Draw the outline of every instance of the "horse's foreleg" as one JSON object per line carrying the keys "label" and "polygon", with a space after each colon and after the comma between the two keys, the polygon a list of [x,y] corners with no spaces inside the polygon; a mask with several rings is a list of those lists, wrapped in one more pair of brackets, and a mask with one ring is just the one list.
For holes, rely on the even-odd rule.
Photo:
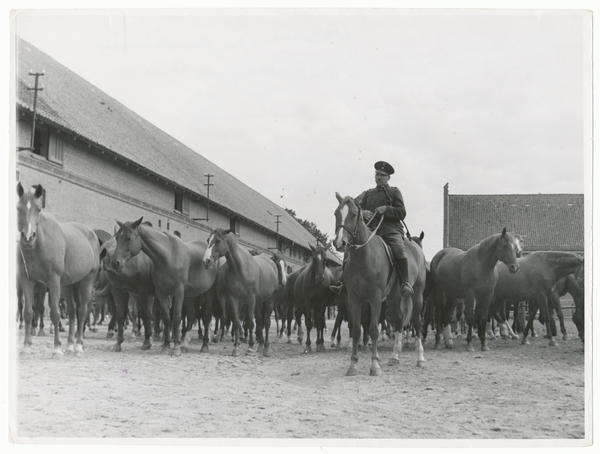
{"label": "horse's foreleg", "polygon": [[269,332],[271,323],[271,315],[273,308],[274,301],[272,296],[271,298],[262,304],[266,307],[266,311],[264,313],[264,318],[263,322],[265,334],[264,337],[264,349],[263,356],[268,357],[270,356]]}
{"label": "horse's foreleg", "polygon": [[537,302],[529,301],[528,305],[529,307],[529,314],[528,318],[527,323],[524,330],[524,336],[522,342],[523,345],[531,344],[527,338],[530,332],[532,333],[532,338],[534,330],[533,329],[533,325],[535,320],[535,316],[538,310]]}
{"label": "horse's foreleg", "polygon": [[248,349],[246,352],[247,355],[253,355],[256,351],[254,348],[255,341],[254,336],[255,324],[254,317],[256,306],[256,301],[254,295],[250,300],[248,305],[248,309],[246,313],[246,324],[248,331]]}
{"label": "horse's foreleg", "polygon": [[265,302],[257,302],[255,312],[255,322],[256,328],[255,332],[258,345],[257,350],[260,354],[264,348],[264,340],[263,333],[265,316],[264,312],[265,308],[264,309]]}
{"label": "horse's foreleg", "polygon": [[381,310],[381,302],[376,302],[370,301],[371,314],[369,327],[369,331],[371,342],[372,342],[371,359],[370,376],[377,376],[381,375],[380,358],[378,352],[379,330],[379,322]]}
{"label": "horse's foreleg", "polygon": [[489,351],[489,347],[487,343],[486,332],[486,328],[489,312],[489,307],[491,299],[493,296],[493,291],[489,293],[477,298],[476,315],[478,323],[478,336],[480,340],[481,344],[481,351]]}
{"label": "horse's foreleg", "polygon": [[352,376],[357,375],[358,371],[357,367],[358,359],[358,345],[361,334],[361,303],[351,303],[349,299],[348,306],[348,313],[350,333],[352,341],[351,363],[346,373],[346,376]]}
{"label": "horse's foreleg", "polygon": [[568,340],[567,332],[564,321],[564,316],[560,301],[560,297],[555,293],[550,294],[550,299],[549,303],[551,303],[554,309],[559,320],[560,328],[563,335],[563,340]]}
{"label": "horse's foreleg", "polygon": [[[31,354],[32,336],[33,305],[34,291],[34,287],[35,283],[24,277],[19,281],[23,303],[22,311],[25,327],[25,335],[24,344],[22,352],[22,355],[27,355]],[[56,349],[56,344],[57,334],[55,334],[55,351]],[[60,347],[60,339],[58,339],[58,344]],[[55,329],[56,333],[58,333],[58,329]]]}
{"label": "horse's foreleg", "polygon": [[310,336],[313,324],[313,311],[312,302],[305,304],[305,319],[306,335],[307,337],[305,342],[305,346],[304,353],[308,353],[312,351],[311,342]]}
{"label": "horse's foreleg", "polygon": [[446,349],[453,349],[453,336],[451,330],[451,323],[453,316],[456,317],[457,302],[457,298],[448,296],[446,299],[446,303],[442,315],[442,330]]}

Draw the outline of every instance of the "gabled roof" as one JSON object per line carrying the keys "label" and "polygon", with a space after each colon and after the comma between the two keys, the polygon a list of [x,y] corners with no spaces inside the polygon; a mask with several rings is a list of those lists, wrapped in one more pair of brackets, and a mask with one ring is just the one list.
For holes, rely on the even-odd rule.
{"label": "gabled roof", "polygon": [[483,239],[495,233],[500,233],[505,226],[508,231],[520,234],[523,238],[525,251],[584,251],[584,194],[517,194],[513,195],[448,195],[448,242],[449,246],[465,250],[478,243]]}
{"label": "gabled roof", "polygon": [[206,192],[204,173],[214,173],[213,184],[210,194],[210,203],[218,205],[276,234],[276,215],[281,215],[278,234],[306,248],[317,240],[281,207],[266,198],[202,156],[150,123],[67,68],[17,36],[17,105],[22,109],[33,112],[33,90],[26,89],[34,80],[28,74],[30,69],[37,71],[45,70],[45,75],[39,79],[45,89],[38,93],[37,115],[43,120],[59,128],[70,132],[94,146],[111,153],[149,173],[160,177],[200,198],[205,198]]}

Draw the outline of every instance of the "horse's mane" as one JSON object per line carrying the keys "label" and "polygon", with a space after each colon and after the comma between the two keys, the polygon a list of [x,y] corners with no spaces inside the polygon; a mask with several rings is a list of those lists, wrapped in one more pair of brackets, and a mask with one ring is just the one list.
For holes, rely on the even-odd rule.
{"label": "horse's mane", "polygon": [[494,246],[501,236],[501,234],[494,234],[490,236],[485,238],[479,243],[473,246],[473,248],[477,247],[481,250],[485,250]]}
{"label": "horse's mane", "polygon": [[558,251],[539,251],[535,253],[541,257],[548,261],[556,264],[575,265],[584,263],[581,257],[575,253]]}

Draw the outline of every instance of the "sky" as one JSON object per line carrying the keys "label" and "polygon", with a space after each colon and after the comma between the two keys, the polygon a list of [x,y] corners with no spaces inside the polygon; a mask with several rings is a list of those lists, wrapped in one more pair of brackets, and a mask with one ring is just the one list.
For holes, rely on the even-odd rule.
{"label": "sky", "polygon": [[389,184],[402,190],[407,210],[406,222],[413,236],[425,232],[424,249],[428,261],[443,247],[443,187],[448,182],[450,194],[583,193],[590,187],[591,133],[591,18],[580,10],[545,11],[364,9],[296,10],[111,10],[19,10],[13,17],[13,31],[138,114],[279,205],[294,210],[298,217],[312,221],[333,240],[335,193],[354,196],[374,186],[374,162],[385,159],[397,170]]}

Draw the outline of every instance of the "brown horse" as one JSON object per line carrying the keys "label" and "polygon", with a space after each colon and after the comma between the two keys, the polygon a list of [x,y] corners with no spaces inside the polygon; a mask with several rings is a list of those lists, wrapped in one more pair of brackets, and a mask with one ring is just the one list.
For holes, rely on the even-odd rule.
{"label": "brown horse", "polygon": [[[220,257],[226,257],[226,264],[219,268],[217,279],[217,294],[219,299],[225,306],[233,323],[232,332],[234,336],[234,343],[233,356],[237,356],[240,342],[240,332],[241,326],[240,315],[245,306],[245,319],[249,334],[249,347],[246,354],[251,355],[255,354],[253,333],[254,329],[254,317],[257,307],[266,304],[271,305],[275,292],[279,285],[277,266],[270,258],[265,255],[252,256],[248,250],[239,246],[235,233],[231,230],[217,229],[212,231],[208,240],[208,246],[203,256],[203,260],[207,269],[213,268]],[[264,355],[269,357],[269,344],[267,336],[264,341]],[[258,307],[259,318],[262,308]]]}
{"label": "brown horse", "polygon": [[[88,316],[95,280],[100,266],[99,253],[99,241],[93,230],[78,222],[60,223],[53,216],[42,209],[39,200],[43,192],[42,186],[38,185],[34,192],[25,192],[19,182],[17,189],[19,200],[17,207],[17,221],[20,234],[17,255],[18,278],[24,299],[25,336],[23,354],[29,354],[32,342],[31,335],[31,323],[33,315],[33,290],[36,282],[41,282],[48,286],[50,313],[54,329],[54,344],[53,357],[63,357],[59,332],[60,314],[59,301],[61,294],[66,300],[70,323],[66,353],[73,353],[77,356],[83,356],[83,335],[84,325]],[[77,309],[77,331],[75,340],[75,313]]]}
{"label": "brown horse", "polygon": [[[136,221],[123,223],[117,222],[120,227],[115,236],[117,243],[112,259],[111,267],[118,273],[123,273],[125,263],[142,251],[148,256],[153,263],[151,274],[157,298],[160,302],[162,319],[164,324],[163,343],[163,351],[170,349],[171,332],[173,336],[173,347],[170,354],[178,357],[181,353],[181,317],[184,298],[192,298],[204,294],[214,285],[216,278],[216,269],[207,269],[203,266],[202,259],[206,250],[206,242],[199,240],[184,243],[179,237],[155,230],[150,226],[142,224],[143,217]],[[172,301],[173,315],[170,314],[170,305]]]}
{"label": "brown horse", "polygon": [[[550,346],[557,346],[557,342],[552,335],[548,305],[548,296],[552,293],[554,284],[560,279],[570,274],[578,272],[583,265],[583,259],[576,254],[567,252],[545,251],[538,251],[518,259],[519,273],[511,276],[502,266],[497,268],[498,280],[494,290],[494,296],[495,304],[499,304],[503,301],[517,302],[519,301],[535,299],[538,304],[545,323],[550,340]],[[522,344],[529,344],[527,337],[529,331],[526,327]]]}
{"label": "brown horse", "polygon": [[[517,259],[517,254],[520,250],[519,244],[515,237],[504,228],[501,234],[495,234],[486,238],[476,245],[465,251],[455,248],[444,248],[433,257],[430,266],[433,304],[436,309],[436,344],[439,344],[440,335],[443,331],[446,348],[452,348],[452,334],[450,328],[451,318],[456,305],[457,299],[465,299],[465,313],[469,327],[467,338],[467,351],[473,351],[472,338],[473,327],[477,322],[478,336],[481,342],[481,351],[489,351],[485,335],[489,307],[492,301],[494,288],[498,279],[498,272],[496,266],[499,261],[505,264],[511,274],[517,273],[519,266]],[[473,312],[477,300],[476,313]]]}
{"label": "brown horse", "polygon": [[370,317],[369,334],[371,338],[372,347],[370,375],[381,375],[378,350],[379,326],[382,303],[387,297],[388,304],[392,305],[390,311],[394,316],[395,339],[394,352],[390,362],[396,363],[398,353],[401,349],[402,331],[411,320],[419,333],[417,340],[418,367],[424,365],[423,349],[420,336],[422,295],[425,283],[425,261],[422,250],[414,243],[406,240],[409,263],[409,280],[413,286],[414,294],[402,299],[396,270],[388,256],[387,247],[382,239],[369,229],[363,220],[362,211],[354,202],[352,198],[347,196],[343,198],[336,192],[339,204],[335,211],[336,224],[334,244],[337,250],[346,252],[346,259],[343,274],[347,292],[347,304],[352,341],[351,364],[346,375],[357,375],[358,347],[360,338],[362,310],[370,308]]}
{"label": "brown horse", "polygon": [[307,353],[311,351],[311,343],[310,334],[314,323],[317,331],[316,350],[321,351],[325,350],[324,341],[325,317],[326,307],[332,303],[336,295],[328,288],[335,282],[331,270],[326,266],[327,258],[327,246],[318,245],[316,246],[310,245],[311,251],[311,261],[305,265],[295,281],[294,290],[294,295],[297,305],[303,308],[307,333],[304,352]]}
{"label": "brown horse", "polygon": [[117,246],[117,239],[113,237],[102,245],[100,256],[102,263],[102,268],[110,284],[110,293],[115,306],[116,313],[117,335],[116,343],[112,348],[112,352],[121,352],[124,339],[123,335],[125,320],[129,311],[129,300],[131,294],[137,295],[141,317],[144,325],[145,338],[142,345],[142,350],[151,349],[152,321],[151,313],[156,293],[154,283],[152,278],[153,262],[146,254],[142,252],[132,257],[118,270],[113,267],[113,259]]}

